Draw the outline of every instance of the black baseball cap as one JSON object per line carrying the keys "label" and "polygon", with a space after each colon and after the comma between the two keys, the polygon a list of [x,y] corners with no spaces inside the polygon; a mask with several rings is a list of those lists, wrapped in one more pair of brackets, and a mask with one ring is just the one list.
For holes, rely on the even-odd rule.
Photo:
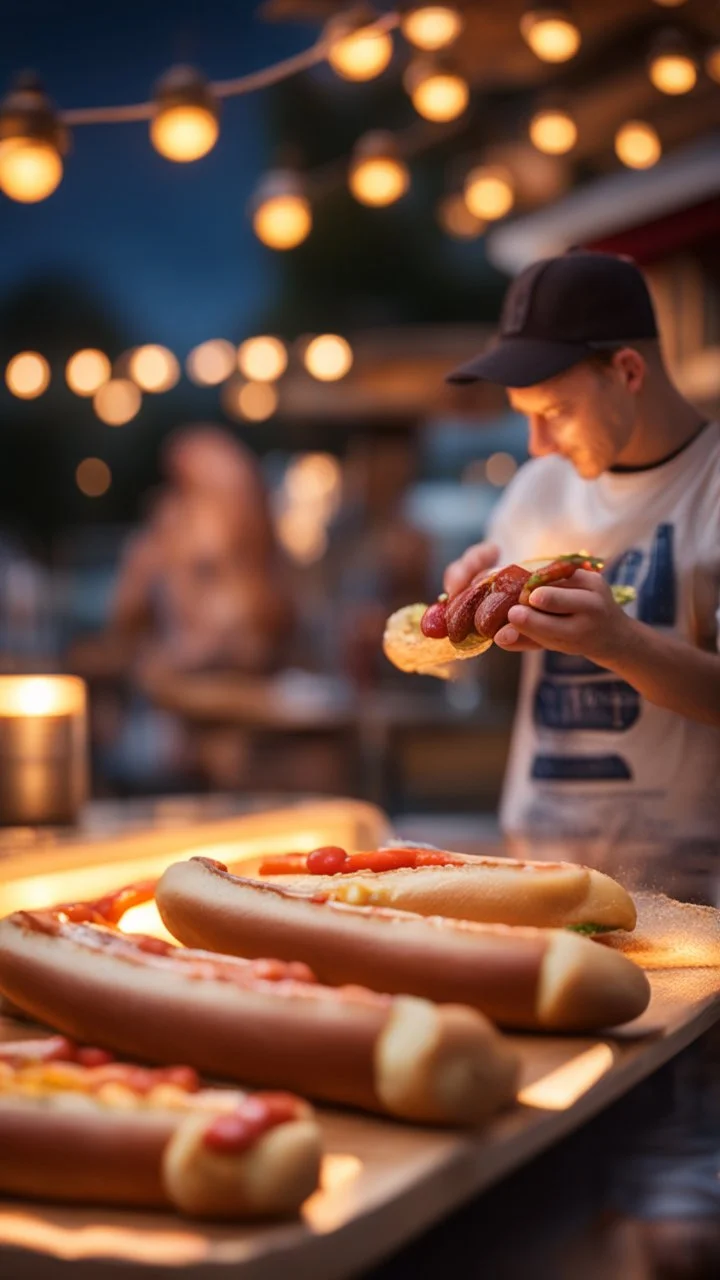
{"label": "black baseball cap", "polygon": [[633,341],[657,338],[658,332],[651,298],[643,274],[631,259],[603,252],[573,249],[560,256],[538,261],[526,268],[510,285],[502,309],[498,336],[490,348],[451,373],[446,381],[459,384],[486,381],[509,387],[521,388],[535,385],[561,373],[597,352],[631,345]]}

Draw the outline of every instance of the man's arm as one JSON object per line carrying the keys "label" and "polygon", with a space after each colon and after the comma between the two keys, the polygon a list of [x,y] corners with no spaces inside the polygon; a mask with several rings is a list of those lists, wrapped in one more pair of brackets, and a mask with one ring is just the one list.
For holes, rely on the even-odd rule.
{"label": "man's arm", "polygon": [[701,650],[676,638],[663,635],[654,629],[627,616],[614,601],[609,587],[598,574],[580,570],[567,583],[535,589],[529,606],[514,606],[509,612],[508,623],[495,637],[496,643],[507,650],[516,651],[538,647],[588,658],[617,674],[651,702],[693,720],[720,726],[720,655]]}

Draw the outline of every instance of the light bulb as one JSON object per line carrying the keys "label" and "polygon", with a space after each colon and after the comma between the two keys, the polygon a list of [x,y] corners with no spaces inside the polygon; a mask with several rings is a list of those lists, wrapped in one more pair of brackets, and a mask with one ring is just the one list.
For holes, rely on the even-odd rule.
{"label": "light bulb", "polygon": [[142,399],[140,391],[136,384],[128,379],[115,378],[109,381],[99,388],[93,399],[93,404],[96,415],[105,423],[112,426],[122,426],[136,416],[141,406]]}
{"label": "light bulb", "polygon": [[351,28],[346,20],[341,16],[328,24],[327,35],[329,45],[327,58],[335,73],[348,80],[362,82],[375,78],[385,70],[392,58],[393,48],[392,36],[388,33],[367,25]]}
{"label": "light bulb", "polygon": [[295,247],[306,239],[312,227],[312,210],[298,175],[290,170],[277,170],[267,173],[259,185],[253,198],[251,211],[254,230],[259,239],[269,247],[279,250],[287,250]]}
{"label": "light bulb", "polygon": [[94,498],[102,496],[109,490],[112,480],[111,470],[104,461],[95,457],[88,457],[79,464],[75,473],[76,482],[79,489],[85,496]]}
{"label": "light bulb", "polygon": [[455,7],[434,5],[417,7],[401,17],[401,28],[403,36],[411,43],[424,51],[433,52],[445,47],[452,43],[460,33],[464,24],[462,16]]}
{"label": "light bulb", "polygon": [[506,215],[513,206],[515,198],[513,181],[509,172],[497,166],[481,166],[472,170],[466,178],[464,188],[465,200],[470,212],[479,218],[490,221],[499,219]]}
{"label": "light bulb", "polygon": [[198,385],[213,386],[225,381],[232,373],[236,365],[236,352],[233,344],[223,339],[207,340],[191,350],[186,359],[186,372],[191,381]]}
{"label": "light bulb", "polygon": [[720,43],[708,52],[705,63],[705,68],[709,76],[718,83],[720,83]]}
{"label": "light bulb", "polygon": [[577,141],[577,127],[572,117],[565,112],[557,109],[548,108],[539,111],[534,115],[530,123],[529,130],[531,141],[538,150],[550,155],[563,155],[570,151]]}
{"label": "light bulb", "polygon": [[271,417],[277,408],[279,399],[277,390],[273,385],[266,382],[243,382],[239,379],[231,379],[224,387],[222,395],[222,403],[226,413],[233,418],[256,422],[264,421]]}
{"label": "light bulb", "polygon": [[285,371],[288,361],[287,351],[283,342],[279,338],[268,336],[262,336],[249,339],[242,343],[238,351],[238,365],[242,373],[249,381],[272,382],[279,378]]}
{"label": "light bulb", "polygon": [[171,107],[159,112],[150,125],[151,140],[156,150],[170,160],[181,163],[195,161],[209,152],[216,143],[219,133],[219,125],[214,115],[204,107],[188,106]]}
{"label": "light bulb", "polygon": [[63,177],[63,163],[56,149],[48,142],[26,138],[9,138],[0,142],[0,189],[10,198],[23,203],[34,203],[45,199],[55,191]]}
{"label": "light bulb", "polygon": [[662,148],[659,136],[653,127],[643,121],[628,121],[615,134],[615,151],[619,159],[628,167],[638,169],[645,169],[653,166],[661,158]]}
{"label": "light bulb", "polygon": [[314,338],[308,345],[304,354],[304,363],[307,370],[312,376],[321,381],[337,381],[347,374],[353,363],[353,355],[351,346],[342,336],[333,334],[324,334]]}
{"label": "light bulb", "polygon": [[62,153],[68,149],[68,134],[58,120],[51,104],[34,74],[27,73],[19,77],[0,105],[0,189],[10,198],[23,203],[34,203],[46,198],[56,190],[63,176]]}
{"label": "light bulb", "polygon": [[399,156],[394,138],[386,132],[378,131],[366,135],[356,144],[349,172],[349,188],[358,201],[369,206],[386,206],[396,201],[408,190],[410,183],[409,170]]}
{"label": "light bulb", "polygon": [[464,240],[470,240],[479,237],[485,230],[486,222],[471,212],[462,194],[458,193],[453,193],[443,198],[438,205],[437,214],[438,220],[443,229],[454,238]]}
{"label": "light bulb", "polygon": [[111,376],[111,365],[107,356],[101,351],[94,349],[82,349],[75,353],[67,362],[65,373],[68,386],[77,395],[87,397],[93,395]]}
{"label": "light bulb", "polygon": [[150,139],[156,150],[170,160],[181,163],[192,162],[207,154],[215,144],[219,135],[218,108],[205,80],[193,67],[178,66],[171,69],[158,83],[155,93],[154,114],[150,124]]}
{"label": "light bulb", "polygon": [[178,383],[180,373],[179,363],[173,353],[163,346],[151,344],[137,348],[132,354],[129,361],[128,370],[131,378],[144,392],[158,393],[167,391]]}
{"label": "light bulb", "polygon": [[696,64],[689,55],[681,52],[657,52],[649,64],[649,76],[654,86],[666,95],[677,96],[690,92],[697,82],[698,74]]}
{"label": "light bulb", "polygon": [[413,77],[411,67],[408,79],[410,96],[415,110],[426,119],[438,122],[445,122],[458,118],[467,107],[470,97],[470,90],[467,81],[459,74],[447,71],[429,69]]}
{"label": "light bulb", "polygon": [[576,25],[562,9],[553,7],[545,8],[540,7],[526,12],[521,19],[520,28],[523,38],[537,57],[544,61],[555,63],[567,61],[577,53],[581,43],[580,33]]}
{"label": "light bulb", "polygon": [[5,378],[8,388],[12,394],[21,399],[34,399],[41,395],[49,385],[50,379],[50,371],[48,363],[41,354],[31,351],[16,354],[9,362],[6,369]]}

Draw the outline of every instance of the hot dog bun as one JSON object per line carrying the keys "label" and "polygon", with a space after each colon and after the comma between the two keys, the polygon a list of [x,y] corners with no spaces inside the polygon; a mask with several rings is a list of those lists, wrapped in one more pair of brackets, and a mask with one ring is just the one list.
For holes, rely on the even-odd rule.
{"label": "hot dog bun", "polygon": [[[218,1154],[207,1145],[208,1130],[221,1117],[242,1119],[247,1107],[259,1101],[238,1091],[214,1089],[190,1091],[163,1082],[164,1073],[117,1063],[108,1070],[119,1078],[110,1083],[100,1083],[108,1068],[92,1070],[53,1061],[12,1067],[0,1062],[0,1192],[59,1201],[157,1208],[170,1206],[199,1217],[240,1220],[251,1217],[278,1217],[294,1214],[318,1184],[321,1153],[320,1131],[310,1107],[300,1099],[288,1099],[288,1118],[249,1142],[246,1149]],[[144,1077],[142,1090],[132,1086],[137,1076]]]}
{"label": "hot dog bun", "polygon": [[650,995],[646,975],[623,956],[565,930],[521,928],[482,924],[385,908],[321,900],[277,884],[233,876],[218,864],[198,857],[169,867],[158,882],[156,902],[167,929],[185,945],[250,956],[274,955],[305,959],[320,979],[333,984],[358,983],[396,993],[471,1006],[502,1025],[514,1027],[588,1030],[627,1021],[643,1012]]}
{"label": "hot dog bun", "polygon": [[612,878],[596,870],[573,863],[531,862],[453,854],[459,865],[425,866],[376,872],[362,871],[332,875],[299,875],[273,876],[269,879],[308,894],[323,893],[336,900],[365,905],[380,905],[430,915],[436,914],[483,923],[553,927],[579,926],[586,930],[633,929],[637,914],[630,894]]}
{"label": "hot dog bun", "polygon": [[[34,1017],[79,1040],[90,1040],[128,1055],[155,1062],[184,1060],[201,1072],[263,1087],[278,1088],[366,1109],[386,1111],[391,1100],[400,1106],[399,1116],[419,1118],[416,1080],[428,1072],[428,1045],[408,1035],[405,1066],[409,1100],[404,1104],[401,1085],[388,1090],[378,1040],[395,1016],[393,997],[356,986],[339,989],[321,986],[304,965],[262,960],[255,962],[177,948],[154,939],[134,939],[97,924],[73,923],[49,913],[18,913],[0,921],[0,988]],[[477,1031],[473,1039],[460,1039],[441,1017],[437,1024],[438,1054],[445,1072],[474,1072],[477,1078],[499,1076],[495,1095],[510,1099],[506,1048],[478,1012],[466,1011]],[[468,1089],[445,1101],[446,1089],[434,1094],[431,1073],[426,1086],[428,1118],[446,1123],[475,1124],[481,1105]]]}

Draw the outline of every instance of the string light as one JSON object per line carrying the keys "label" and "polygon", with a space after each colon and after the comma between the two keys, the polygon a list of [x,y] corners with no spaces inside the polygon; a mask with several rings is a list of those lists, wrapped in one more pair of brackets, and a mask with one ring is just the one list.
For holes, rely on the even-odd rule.
{"label": "string light", "polygon": [[520,28],[523,37],[530,48],[541,60],[552,63],[559,63],[567,61],[577,53],[581,43],[580,32],[567,11],[560,6],[556,5],[550,7],[538,7],[527,10],[521,19]]}
{"label": "string light", "polygon": [[105,423],[112,426],[122,426],[134,418],[140,409],[142,400],[141,393],[136,384],[128,379],[114,378],[99,388],[93,399],[93,405],[96,415]]}
{"label": "string light", "polygon": [[718,83],[720,83],[720,44],[710,50],[706,57],[705,68],[709,76]]}
{"label": "string light", "polygon": [[287,368],[288,358],[286,347],[279,338],[268,336],[262,336],[249,339],[242,343],[238,352],[238,365],[242,374],[250,381],[263,382],[272,382],[281,377]]}
{"label": "string light", "polygon": [[230,417],[256,422],[264,421],[270,418],[277,409],[279,398],[277,390],[272,384],[265,382],[243,382],[239,379],[231,379],[224,387],[222,395],[223,408]]}
{"label": "string light", "polygon": [[96,349],[82,349],[75,353],[67,362],[65,373],[67,384],[72,391],[79,396],[88,397],[93,395],[103,384],[109,380],[111,373],[111,365],[109,359],[103,352]]}
{"label": "string light", "polygon": [[27,351],[16,354],[8,363],[5,374],[5,381],[12,394],[21,399],[34,399],[41,395],[46,389],[50,381],[50,370],[47,360],[37,352]]}
{"label": "string light", "polygon": [[670,32],[659,35],[654,44],[648,67],[648,73],[651,81],[658,90],[670,96],[678,96],[689,92],[696,86],[698,75],[697,64],[684,46],[681,38],[676,33]]}
{"label": "string light", "polygon": [[404,85],[411,98],[415,110],[426,119],[438,122],[447,122],[460,116],[467,108],[470,98],[470,90],[467,80],[456,71],[449,67],[424,61],[418,61],[410,64],[404,78]]}
{"label": "string light", "polygon": [[555,108],[547,108],[539,111],[532,117],[529,128],[529,136],[534,146],[547,155],[563,155],[570,151],[577,141],[577,126],[571,116],[565,111]]}
{"label": "string light", "polygon": [[681,7],[687,0],[655,0],[655,2],[658,6],[666,8],[674,8]]}
{"label": "string light", "polygon": [[131,378],[144,392],[158,393],[168,391],[178,382],[180,374],[179,364],[173,353],[163,346],[153,344],[138,347],[130,357],[128,369]]}
{"label": "string light", "polygon": [[465,201],[470,212],[478,218],[490,221],[499,219],[506,215],[513,206],[515,198],[513,180],[509,171],[499,166],[479,166],[470,171],[465,181],[464,188]]}
{"label": "string light", "polygon": [[443,230],[454,238],[462,240],[469,240],[477,238],[483,233],[486,227],[486,222],[472,213],[468,207],[463,195],[459,193],[453,193],[444,197],[439,203],[437,209],[438,220]]}
{"label": "string light", "polygon": [[267,174],[258,187],[253,201],[252,220],[255,233],[261,241],[269,247],[280,250],[287,250],[295,247],[306,239],[312,229],[312,214],[311,207],[298,176],[290,171],[275,171]]}
{"label": "string light", "polygon": [[315,378],[321,381],[336,381],[348,374],[353,362],[353,355],[351,346],[342,336],[334,334],[324,334],[316,337],[309,342],[303,357],[305,368]]}
{"label": "string light", "polygon": [[410,184],[410,175],[407,167],[398,155],[395,141],[391,134],[380,131],[364,135],[355,146],[349,172],[349,184],[352,194],[359,202],[372,207],[381,207],[394,203],[406,193]]}
{"label": "string light", "polygon": [[404,37],[412,44],[426,52],[434,52],[451,44],[462,31],[464,23],[462,16],[455,7],[443,6],[423,6],[412,10],[401,17],[401,30]]}
{"label": "string light", "polygon": [[46,198],[56,190],[63,176],[63,164],[61,156],[67,149],[68,137],[35,75],[28,74],[18,78],[14,87],[0,105],[0,189],[10,198],[22,203],[35,203]]}
{"label": "string light", "polygon": [[327,57],[330,65],[338,75],[350,81],[363,82],[376,78],[386,69],[392,57],[393,49],[392,37],[389,32],[357,20],[353,21],[348,15],[339,15],[328,23],[325,30],[328,47]]}
{"label": "string light", "polygon": [[186,359],[186,372],[191,381],[202,386],[218,385],[230,376],[236,366],[236,352],[232,343],[223,339],[213,339],[200,344],[190,351]]}
{"label": "string light", "polygon": [[111,470],[104,461],[95,457],[88,457],[79,464],[75,473],[76,483],[79,489],[85,496],[94,498],[103,496],[109,490],[112,480]]}
{"label": "string light", "polygon": [[208,153],[216,143],[219,133],[218,108],[205,80],[193,67],[177,66],[168,71],[157,84],[155,95],[154,114],[150,126],[150,140],[158,152],[172,161],[183,163],[195,161]]}
{"label": "string light", "polygon": [[614,145],[616,154],[623,164],[633,169],[645,169],[653,166],[661,158],[662,148],[659,136],[653,126],[641,121],[628,121],[616,132]]}

